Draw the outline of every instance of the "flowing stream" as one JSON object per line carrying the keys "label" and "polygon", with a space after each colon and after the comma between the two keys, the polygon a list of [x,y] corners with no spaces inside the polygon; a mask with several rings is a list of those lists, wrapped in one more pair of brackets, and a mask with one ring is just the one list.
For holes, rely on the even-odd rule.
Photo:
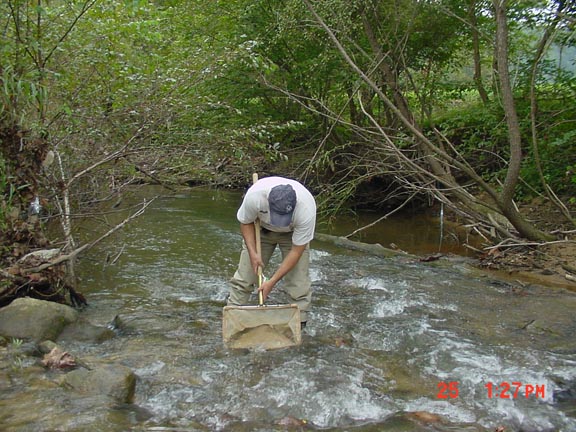
{"label": "flowing stream", "polygon": [[[77,394],[58,385],[59,373],[25,364],[21,371],[12,373],[13,384],[0,398],[0,431],[279,431],[286,430],[371,431],[493,431],[502,426],[507,431],[576,431],[575,389],[576,373],[575,313],[576,295],[568,291],[499,280],[470,268],[464,258],[425,262],[409,257],[383,258],[347,250],[316,241],[311,246],[311,271],[314,289],[314,307],[300,347],[274,351],[228,350],[221,340],[222,307],[227,295],[227,281],[235,269],[242,241],[234,214],[242,196],[236,191],[197,190],[158,198],[145,213],[108,244],[102,244],[82,260],[81,291],[90,302],[82,317],[95,325],[110,326],[116,316],[125,324],[115,337],[102,343],[62,341],[63,348],[90,364],[118,363],[132,368],[138,377],[134,404],[117,405],[107,399]],[[398,218],[374,226],[370,241],[381,231],[390,231],[384,245],[394,242],[405,251],[416,244],[432,252],[438,247],[438,224]],[[286,301],[279,291],[273,297],[279,304]],[[138,197],[154,194],[149,188]]]}

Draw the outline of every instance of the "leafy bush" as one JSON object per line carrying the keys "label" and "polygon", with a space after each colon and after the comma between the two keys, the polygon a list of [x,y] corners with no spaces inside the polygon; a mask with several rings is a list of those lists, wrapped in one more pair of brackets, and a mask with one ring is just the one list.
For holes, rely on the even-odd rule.
{"label": "leafy bush", "polygon": [[445,113],[442,118],[436,119],[436,128],[440,130],[463,156],[482,174],[489,177],[505,168],[508,152],[507,131],[501,108],[495,104],[491,106],[486,106],[480,103],[473,103],[454,107]]}
{"label": "leafy bush", "polygon": [[[460,106],[445,113],[442,118],[436,119],[436,125],[482,176],[493,183],[502,179],[507,167],[506,162],[508,158],[508,131],[502,110],[496,103],[487,106],[477,103]],[[564,93],[551,89],[545,93],[546,97],[539,101],[539,109],[537,121],[538,151],[542,171],[547,184],[557,193],[563,195],[576,195],[576,156],[574,143],[576,139],[576,131],[574,127],[576,104],[573,99],[566,99]],[[517,98],[517,109],[522,131],[524,155],[521,170],[521,181],[518,187],[517,198],[529,198],[537,193],[545,191],[538,172],[537,161],[533,150],[529,101],[524,98]]]}

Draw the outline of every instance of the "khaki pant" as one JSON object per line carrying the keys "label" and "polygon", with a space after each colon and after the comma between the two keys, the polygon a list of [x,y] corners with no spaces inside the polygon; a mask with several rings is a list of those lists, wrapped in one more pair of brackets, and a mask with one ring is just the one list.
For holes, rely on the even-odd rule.
{"label": "khaki pant", "polygon": [[[308,245],[294,268],[282,278],[283,287],[295,304],[299,306],[302,321],[306,321],[311,302],[311,283],[309,275],[309,245]],[[248,252],[244,243],[243,245],[238,268],[233,277],[229,282],[230,292],[227,304],[240,305],[249,304],[250,297],[258,283],[257,277],[252,268]],[[277,246],[279,246],[283,259],[288,253],[292,246],[292,233],[280,233],[261,230],[261,247],[262,259],[266,268]],[[272,289],[272,293],[278,288],[278,284]]]}

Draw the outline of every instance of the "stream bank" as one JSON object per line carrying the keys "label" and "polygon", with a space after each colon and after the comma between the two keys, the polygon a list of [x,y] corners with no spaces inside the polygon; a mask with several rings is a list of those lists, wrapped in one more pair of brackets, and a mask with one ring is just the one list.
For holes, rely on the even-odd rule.
{"label": "stream bank", "polygon": [[[524,241],[503,243],[499,246],[488,246],[484,253],[478,256],[478,267],[492,272],[496,276],[518,281],[524,284],[537,284],[554,288],[565,288],[576,292],[576,226],[564,218],[559,209],[543,199],[537,198],[521,206],[524,213],[529,215],[530,220],[541,230],[555,233],[558,240],[538,245]],[[570,210],[572,214],[576,214],[576,205],[572,204]],[[567,198],[564,202],[570,202]]]}

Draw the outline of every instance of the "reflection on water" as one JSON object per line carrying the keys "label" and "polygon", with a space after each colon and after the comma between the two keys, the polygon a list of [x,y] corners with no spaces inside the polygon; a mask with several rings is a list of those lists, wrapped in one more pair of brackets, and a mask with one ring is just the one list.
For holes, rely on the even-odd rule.
{"label": "reflection on water", "polygon": [[477,248],[481,248],[480,239],[475,238],[463,229],[452,224],[448,224],[440,215],[426,214],[399,213],[379,222],[380,215],[369,212],[365,212],[350,216],[345,215],[339,218],[335,226],[320,222],[320,231],[334,235],[347,236],[354,234],[349,239],[369,243],[379,243],[384,247],[402,250],[409,253],[421,255],[438,253],[468,256],[474,255],[470,248],[466,248],[463,244],[469,244]]}
{"label": "reflection on water", "polygon": [[[236,268],[241,240],[234,217],[240,194],[229,192],[197,191],[158,200],[147,214],[136,221],[118,238],[83,260],[82,283],[90,304],[82,317],[104,327],[120,316],[124,326],[115,338],[98,345],[67,341],[65,348],[91,364],[118,363],[132,368],[139,377],[134,405],[119,406],[105,400],[75,394],[54,384],[57,377],[47,376],[43,370],[15,375],[12,387],[4,388],[0,404],[0,424],[3,430],[79,430],[133,431],[159,430],[198,431],[212,430],[243,431],[300,430],[361,431],[492,431],[501,425],[508,431],[576,431],[573,408],[558,404],[554,398],[576,379],[576,344],[573,340],[576,294],[534,286],[519,288],[481,275],[459,261],[422,263],[405,257],[386,259],[340,249],[316,241],[311,248],[311,268],[314,290],[314,307],[300,347],[274,351],[227,350],[223,345],[221,330],[222,310],[227,292],[226,282]],[[508,398],[488,394],[488,384],[521,382],[524,393]],[[104,266],[95,255],[116,254],[123,251],[113,265]],[[524,396],[527,385],[545,386],[545,394]],[[286,302],[281,292],[275,292],[271,302]],[[407,231],[401,223],[392,230]]]}

